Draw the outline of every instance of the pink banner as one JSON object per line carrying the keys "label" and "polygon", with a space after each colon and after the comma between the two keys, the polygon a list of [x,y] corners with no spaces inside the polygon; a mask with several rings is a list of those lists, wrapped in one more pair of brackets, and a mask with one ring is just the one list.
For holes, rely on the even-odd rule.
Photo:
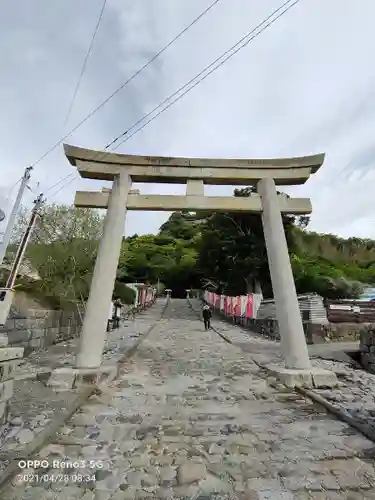
{"label": "pink banner", "polygon": [[220,309],[220,295],[217,295],[216,293],[215,302],[215,308]]}
{"label": "pink banner", "polygon": [[240,317],[241,315],[241,298],[239,295],[237,298],[237,302],[235,308],[235,315],[236,317]]}
{"label": "pink banner", "polygon": [[239,317],[244,316],[248,318],[254,318],[254,294],[249,294],[245,296],[235,296],[235,297],[223,295],[219,295],[213,292],[206,292],[205,295],[207,302],[215,308],[215,309],[222,310],[228,315]]}
{"label": "pink banner", "polygon": [[229,314],[230,312],[230,297],[226,296],[225,297],[225,312]]}
{"label": "pink banner", "polygon": [[235,299],[237,298],[233,297],[230,297],[230,314],[233,315],[234,315],[235,303]]}
{"label": "pink banner", "polygon": [[249,318],[253,318],[253,297],[252,295],[248,295],[247,298],[246,313],[246,317]]}

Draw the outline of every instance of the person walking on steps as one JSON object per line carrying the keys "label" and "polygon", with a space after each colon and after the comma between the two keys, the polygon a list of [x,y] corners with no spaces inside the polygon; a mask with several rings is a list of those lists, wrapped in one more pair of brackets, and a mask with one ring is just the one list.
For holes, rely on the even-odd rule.
{"label": "person walking on steps", "polygon": [[206,332],[208,329],[209,331],[211,324],[210,326],[211,316],[212,316],[210,308],[206,302],[203,307],[203,312],[202,310],[204,324]]}
{"label": "person walking on steps", "polygon": [[113,320],[113,327],[116,328],[114,329],[119,328],[121,315],[122,302],[121,302],[120,298],[116,298],[113,305],[114,305]]}
{"label": "person walking on steps", "polygon": [[114,304],[112,299],[111,299],[109,311],[107,323],[107,332],[111,331],[110,330],[113,325],[114,305]]}

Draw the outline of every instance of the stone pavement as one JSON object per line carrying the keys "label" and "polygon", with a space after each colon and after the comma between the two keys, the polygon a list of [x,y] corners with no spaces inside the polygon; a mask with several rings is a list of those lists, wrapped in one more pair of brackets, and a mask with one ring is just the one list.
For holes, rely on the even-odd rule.
{"label": "stone pavement", "polygon": [[[54,420],[56,416],[65,411],[72,403],[77,395],[77,390],[58,392],[49,387],[46,387],[45,382],[53,369],[60,366],[73,366],[78,346],[78,338],[74,340],[35,351],[28,357],[23,360],[14,375],[15,379],[13,395],[10,404],[11,420],[7,425],[0,427],[0,450],[3,457],[0,461],[0,474],[9,464],[7,457],[7,452],[11,453],[27,445]],[[126,350],[132,347],[138,340],[160,316],[166,300],[161,298],[149,311],[138,314],[134,321],[128,321],[119,328],[110,332],[105,347],[104,364],[113,364],[121,358]]]}
{"label": "stone pavement", "polygon": [[[57,437],[40,451],[39,458],[48,461],[48,467],[38,476],[39,470],[29,469],[27,478],[32,484],[16,479],[11,487],[1,495],[2,500],[55,499],[114,500],[192,498],[198,499],[219,498],[250,500],[288,500],[327,499],[358,500],[375,499],[375,474],[373,456],[373,443],[343,423],[332,418],[321,409],[297,394],[276,385],[270,386],[264,378],[264,372],[253,362],[251,354],[224,342],[213,331],[205,332],[201,323],[185,301],[172,300],[164,318],[141,345],[133,358],[124,364],[119,379],[111,384],[100,396],[94,396],[60,431]],[[241,342],[245,342],[245,333],[236,327],[226,326],[231,336]],[[256,337],[259,352],[263,343],[265,356],[273,352],[273,347]],[[51,468],[67,464],[78,467],[73,469]]]}
{"label": "stone pavement", "polygon": [[[311,360],[313,366],[335,372],[340,385],[333,390],[313,389],[315,393],[325,398],[337,409],[343,411],[353,418],[375,437],[375,375],[358,368],[357,362],[337,361],[328,358],[334,358],[346,360],[350,360],[349,356],[345,356],[344,350],[353,351],[359,347],[359,343],[344,343],[340,344],[316,345],[308,346]],[[272,341],[239,326],[233,327],[223,320],[216,319],[214,323],[215,327],[244,352],[248,353],[254,361],[262,365],[274,365],[283,364],[279,342]],[[193,303],[194,308],[199,308],[199,303]]]}

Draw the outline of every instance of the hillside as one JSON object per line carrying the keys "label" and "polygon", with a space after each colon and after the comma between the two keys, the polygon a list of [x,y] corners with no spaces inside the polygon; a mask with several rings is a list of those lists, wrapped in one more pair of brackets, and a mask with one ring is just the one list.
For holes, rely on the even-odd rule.
{"label": "hillside", "polygon": [[[125,240],[120,260],[119,272],[123,281],[138,280],[162,281],[167,287],[174,289],[175,295],[183,296],[186,288],[199,288],[209,283],[211,288],[230,294],[239,294],[255,290],[256,284],[260,282],[265,296],[272,296],[267,258],[260,217],[252,214],[213,214],[209,216],[201,214],[176,212],[161,227],[158,234],[132,237]],[[307,220],[296,220],[290,217],[284,217],[284,221],[298,293],[314,292],[330,298],[353,298],[358,296],[366,285],[375,283],[375,242],[356,238],[344,239],[331,235],[318,234],[299,227],[300,222],[306,226]]]}
{"label": "hillside", "polygon": [[[258,214],[242,213],[204,214],[175,212],[160,228],[158,233],[124,238],[118,267],[116,292],[126,297],[128,292],[125,284],[131,282],[160,283],[173,290],[175,296],[185,296],[185,289],[207,287],[219,292],[236,295],[254,291],[261,285],[264,297],[272,297],[272,292],[261,220]],[[68,206],[53,205],[44,207],[44,212],[27,251],[26,258],[42,279],[34,286],[36,293],[48,296],[57,306],[63,301],[79,301],[87,299],[98,245],[101,237],[103,219],[93,210],[83,210]],[[375,241],[356,238],[343,239],[330,234],[319,234],[308,231],[308,219],[283,216],[284,224],[298,293],[318,293],[329,298],[356,298],[366,285],[375,285]],[[18,237],[25,223],[25,214],[21,214],[15,233]],[[248,188],[235,191],[235,196],[251,196],[253,189]]]}
{"label": "hillside", "polygon": [[329,285],[335,283],[344,294],[355,297],[361,293],[364,285],[371,285],[375,283],[375,241],[367,239],[351,238],[345,239],[329,234],[320,234],[294,228],[293,233],[296,249],[295,253],[292,258],[293,266],[297,285],[303,289],[312,284],[314,289],[318,294],[322,283],[321,277],[325,277],[325,285],[323,282],[323,289],[329,287],[328,294],[335,296],[335,287]]}

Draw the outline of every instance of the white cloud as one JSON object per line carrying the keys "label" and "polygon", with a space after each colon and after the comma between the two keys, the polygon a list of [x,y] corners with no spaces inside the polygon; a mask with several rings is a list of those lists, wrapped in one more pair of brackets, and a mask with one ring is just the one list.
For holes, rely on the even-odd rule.
{"label": "white cloud", "polygon": [[[306,185],[288,190],[294,195],[311,197],[314,209],[311,229],[351,236],[375,237],[375,204],[372,200],[372,179],[363,177],[373,166],[375,151],[373,132],[375,123],[375,68],[371,61],[375,46],[372,23],[375,13],[375,4],[370,0],[356,2],[300,0],[300,3],[190,93],[119,149],[120,152],[177,156],[256,157],[295,156],[323,152],[327,153],[325,165]],[[64,121],[80,69],[101,5],[101,0],[55,0],[48,9],[42,0],[4,1],[0,21],[0,44],[7,48],[2,65],[0,133],[2,183],[10,185],[20,177],[25,166],[35,160],[62,135]],[[279,6],[282,1],[244,2],[240,0],[222,0],[208,14],[102,110],[72,135],[67,142],[96,149],[100,149],[214,60]],[[209,5],[210,0],[161,0],[157,2],[108,0],[108,4],[69,124],[76,124]],[[60,146],[38,166],[33,175],[43,186],[50,186],[69,173],[71,169]],[[128,218],[127,233],[156,231],[166,214],[131,213]],[[57,201],[72,202],[75,189],[97,189],[101,183],[78,180],[56,195]],[[182,187],[147,186],[147,192],[182,192]],[[208,187],[207,192],[231,193],[231,188]],[[353,179],[352,172],[358,172],[358,180]]]}

